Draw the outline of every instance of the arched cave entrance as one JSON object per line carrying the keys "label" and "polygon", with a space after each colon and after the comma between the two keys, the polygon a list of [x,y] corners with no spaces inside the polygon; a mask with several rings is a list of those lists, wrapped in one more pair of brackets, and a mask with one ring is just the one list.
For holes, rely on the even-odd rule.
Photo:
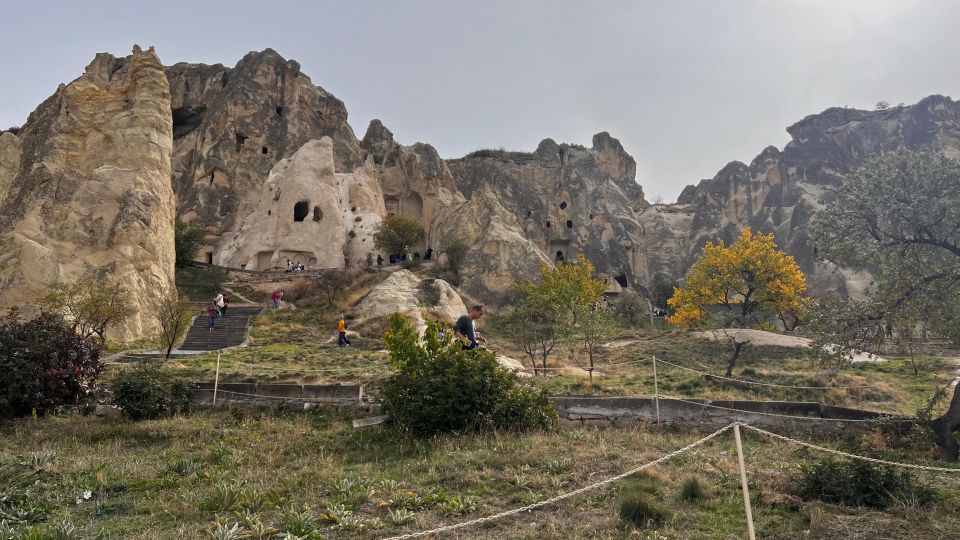
{"label": "arched cave entrance", "polygon": [[309,212],[309,201],[300,201],[295,204],[294,209],[294,222],[301,222],[305,219]]}

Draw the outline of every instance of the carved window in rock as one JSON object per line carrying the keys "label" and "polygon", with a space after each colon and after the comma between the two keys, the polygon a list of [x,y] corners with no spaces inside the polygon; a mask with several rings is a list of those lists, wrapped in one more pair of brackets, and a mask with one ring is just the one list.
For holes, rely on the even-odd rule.
{"label": "carved window in rock", "polygon": [[294,209],[294,222],[301,222],[305,219],[309,212],[309,201],[300,201],[295,204]]}
{"label": "carved window in rock", "polygon": [[559,204],[559,208],[562,210],[566,209],[567,205],[568,204],[564,201]]}
{"label": "carved window in rock", "polygon": [[319,222],[322,220],[323,216],[322,212],[319,206],[314,206],[313,211],[313,218],[312,218],[314,222]]}
{"label": "carved window in rock", "polygon": [[566,223],[567,228],[572,229],[573,227],[573,221],[571,220],[567,220]]}
{"label": "carved window in rock", "polygon": [[393,197],[385,198],[385,208],[388,216],[392,216],[399,213],[399,200]]}

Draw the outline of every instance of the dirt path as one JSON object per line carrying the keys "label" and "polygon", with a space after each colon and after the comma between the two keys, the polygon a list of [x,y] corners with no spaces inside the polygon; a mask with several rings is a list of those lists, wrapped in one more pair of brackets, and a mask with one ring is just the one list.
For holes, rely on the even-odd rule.
{"label": "dirt path", "polygon": [[230,293],[230,295],[240,299],[244,302],[250,304],[257,304],[257,302],[254,302],[232,289],[226,285],[222,285],[222,288],[226,291]]}

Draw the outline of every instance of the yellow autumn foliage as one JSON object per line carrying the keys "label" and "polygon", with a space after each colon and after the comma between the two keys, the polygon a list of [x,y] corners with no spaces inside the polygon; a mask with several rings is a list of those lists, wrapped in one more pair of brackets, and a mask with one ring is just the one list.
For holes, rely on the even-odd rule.
{"label": "yellow autumn foliage", "polygon": [[691,267],[682,288],[675,288],[673,297],[667,301],[675,312],[667,321],[676,326],[689,327],[705,320],[708,314],[705,307],[712,305],[721,305],[736,315],[739,323],[745,325],[760,312],[767,310],[772,312],[801,314],[807,301],[804,293],[806,288],[805,277],[793,257],[777,250],[773,234],[752,234],[750,228],[741,231],[738,241],[726,247],[722,241],[706,244],[698,261]]}

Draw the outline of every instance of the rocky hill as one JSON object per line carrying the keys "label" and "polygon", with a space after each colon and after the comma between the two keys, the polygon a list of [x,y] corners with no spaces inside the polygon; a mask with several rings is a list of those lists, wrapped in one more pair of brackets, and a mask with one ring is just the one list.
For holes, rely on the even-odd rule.
{"label": "rocky hill", "polygon": [[[247,54],[234,68],[182,63],[163,68],[153,53],[137,50],[125,59],[99,54],[83,76],[59,89],[34,112],[18,133],[0,133],[0,308],[37,302],[50,280],[74,277],[82,268],[117,274],[144,299],[172,281],[172,224],[174,212],[183,221],[206,229],[206,242],[196,259],[255,271],[283,267],[290,260],[314,267],[340,266],[347,255],[356,265],[377,257],[370,233],[388,213],[403,214],[419,220],[427,231],[427,245],[440,252],[455,237],[471,246],[462,288],[472,296],[496,303],[517,279],[529,277],[540,265],[585,254],[614,287],[644,287],[658,273],[681,278],[706,240],[732,240],[743,226],[775,233],[780,246],[795,255],[817,289],[835,288],[855,293],[857,277],[817,264],[806,227],[830,189],[871,156],[900,146],[933,148],[960,157],[960,103],[934,95],[914,105],[874,111],[835,108],[807,117],[787,129],[793,139],[781,150],[768,146],[749,164],[731,162],[713,178],[685,188],[676,204],[648,204],[636,179],[636,163],[615,138],[605,132],[594,135],[590,148],[544,139],[532,153],[483,149],[458,159],[443,160],[430,144],[402,145],[378,119],[371,122],[361,140],[352,131],[344,102],[310,81],[297,64],[270,49]],[[123,332],[124,338],[149,334],[153,327],[142,313]]]}

